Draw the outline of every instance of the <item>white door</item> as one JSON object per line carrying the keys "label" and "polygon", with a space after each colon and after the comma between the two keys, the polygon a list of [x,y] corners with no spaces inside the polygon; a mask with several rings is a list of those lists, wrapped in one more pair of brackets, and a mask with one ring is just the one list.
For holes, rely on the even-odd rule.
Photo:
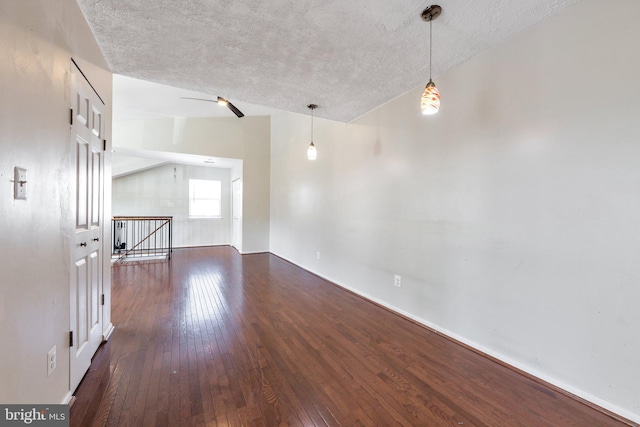
{"label": "white door", "polygon": [[241,179],[237,179],[232,182],[232,245],[240,252],[242,252],[242,248],[241,244],[242,238],[242,183]]}
{"label": "white door", "polygon": [[104,158],[103,154],[104,112],[105,106],[76,66],[72,63],[71,84],[72,88],[71,103],[71,134],[75,176],[74,205],[75,229],[70,239],[71,253],[71,275],[70,298],[71,305],[70,330],[70,390],[74,392],[90,365],[91,360],[102,340],[102,332],[100,310],[102,283],[102,272],[103,244],[100,240],[103,226],[103,177]]}

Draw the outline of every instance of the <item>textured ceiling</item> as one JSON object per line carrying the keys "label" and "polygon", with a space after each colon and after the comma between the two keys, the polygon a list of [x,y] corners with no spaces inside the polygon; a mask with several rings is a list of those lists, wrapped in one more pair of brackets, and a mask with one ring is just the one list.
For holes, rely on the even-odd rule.
{"label": "textured ceiling", "polygon": [[[125,120],[155,118],[186,117],[236,117],[227,107],[219,106],[216,102],[202,102],[184,98],[216,99],[216,97],[206,93],[197,92],[114,74],[113,79],[113,118],[114,122]],[[233,100],[233,104],[247,116],[267,116],[273,114],[274,109]]]}
{"label": "textured ceiling", "polygon": [[[426,83],[428,79],[428,45],[429,25],[420,19],[421,10],[433,3],[414,0],[124,0],[77,0],[83,11],[114,73],[226,98],[235,103],[242,102],[283,110],[308,114],[307,103],[318,103],[317,116],[348,122],[402,94]],[[433,76],[501,43],[579,0],[441,0],[443,13],[433,24]]]}

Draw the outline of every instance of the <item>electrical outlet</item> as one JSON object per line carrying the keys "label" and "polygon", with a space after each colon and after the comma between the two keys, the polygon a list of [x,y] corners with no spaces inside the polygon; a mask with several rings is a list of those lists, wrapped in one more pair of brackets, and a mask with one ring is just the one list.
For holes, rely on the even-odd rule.
{"label": "electrical outlet", "polygon": [[320,258],[320,253],[318,250],[316,253],[316,259],[319,260]]}
{"label": "electrical outlet", "polygon": [[53,371],[56,367],[57,362],[56,351],[56,346],[54,345],[52,349],[48,352],[47,356],[48,376],[50,376]]}
{"label": "electrical outlet", "polygon": [[401,276],[399,275],[395,275],[394,278],[394,285],[397,287],[401,287]]}

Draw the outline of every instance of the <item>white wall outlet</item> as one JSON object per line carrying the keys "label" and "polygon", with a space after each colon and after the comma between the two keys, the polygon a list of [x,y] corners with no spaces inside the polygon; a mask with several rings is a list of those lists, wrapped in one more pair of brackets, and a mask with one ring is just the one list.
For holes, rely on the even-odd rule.
{"label": "white wall outlet", "polygon": [[54,345],[52,349],[48,352],[47,357],[48,376],[50,376],[53,371],[56,367],[57,361],[56,350],[56,346]]}
{"label": "white wall outlet", "polygon": [[401,287],[401,280],[402,280],[400,275],[395,275],[394,278],[394,285],[397,287]]}
{"label": "white wall outlet", "polygon": [[318,250],[316,253],[316,259],[319,260],[320,258],[320,253]]}

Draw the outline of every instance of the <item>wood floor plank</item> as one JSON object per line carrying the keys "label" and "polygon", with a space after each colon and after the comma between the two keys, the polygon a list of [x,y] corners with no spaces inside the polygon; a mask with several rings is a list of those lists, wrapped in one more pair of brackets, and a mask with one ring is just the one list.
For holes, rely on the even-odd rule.
{"label": "wood floor plank", "polygon": [[71,410],[71,426],[282,426],[487,426],[618,426],[634,424],[617,420],[538,382],[303,270],[271,254],[240,255],[230,247],[176,249],[170,261],[119,263],[112,269],[112,321],[116,327],[109,342],[99,348],[90,369],[76,392],[76,401]]}

